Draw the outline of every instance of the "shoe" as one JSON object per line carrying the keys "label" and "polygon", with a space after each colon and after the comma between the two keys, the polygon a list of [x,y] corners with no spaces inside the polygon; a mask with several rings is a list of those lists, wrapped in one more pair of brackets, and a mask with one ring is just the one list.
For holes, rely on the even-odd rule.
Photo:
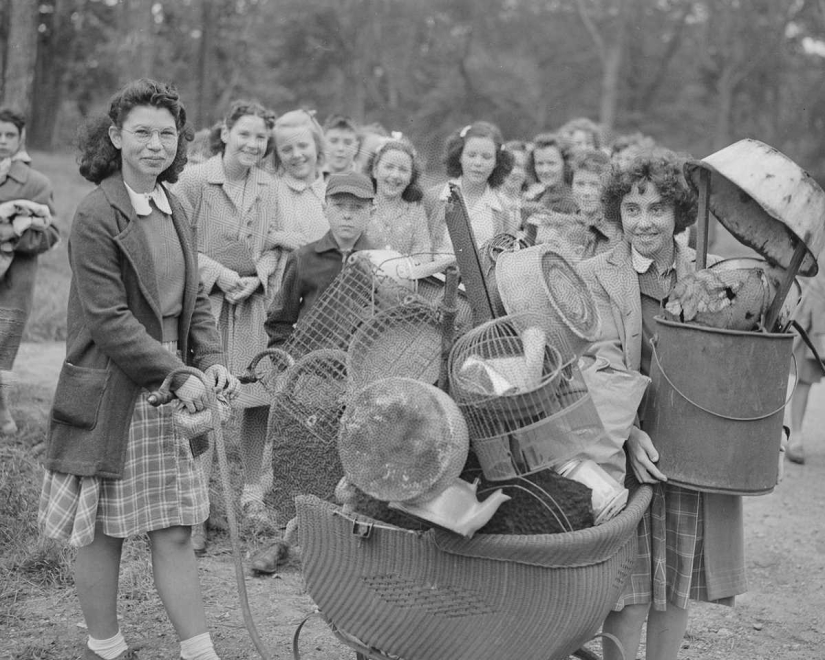
{"label": "shoe", "polygon": [[[139,660],[137,649],[133,648],[130,648],[118,655],[116,660]],[[86,646],[82,660],[103,660],[102,656],[99,655]]]}
{"label": "shoe", "polygon": [[805,463],[805,456],[803,446],[800,442],[799,444],[789,444],[786,449],[785,453],[788,460],[794,463],[802,465]]}
{"label": "shoe", "polygon": [[206,523],[200,523],[202,524],[193,525],[191,531],[191,544],[196,556],[202,556],[206,554],[208,542]]}
{"label": "shoe", "polygon": [[286,562],[289,556],[290,546],[284,540],[279,540],[255,554],[252,559],[251,566],[253,572],[265,574],[274,574],[277,570],[278,566]]}

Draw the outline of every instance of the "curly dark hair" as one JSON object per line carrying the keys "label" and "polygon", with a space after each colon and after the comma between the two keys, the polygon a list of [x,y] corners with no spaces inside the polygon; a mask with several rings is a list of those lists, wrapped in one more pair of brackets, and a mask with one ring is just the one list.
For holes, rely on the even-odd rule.
{"label": "curly dark hair", "polygon": [[558,150],[562,158],[564,164],[563,169],[563,181],[570,185],[572,178],[572,171],[570,167],[570,152],[567,140],[555,133],[539,133],[532,141],[532,146],[529,151],[526,166],[527,174],[535,181],[539,181],[535,168],[535,151],[539,149],[554,148]]}
{"label": "curly dark hair", "polygon": [[16,127],[21,134],[26,124],[26,119],[24,115],[17,110],[7,106],[0,107],[0,121],[4,122],[11,123]]}
{"label": "curly dark hair", "polygon": [[78,141],[78,146],[81,153],[78,159],[80,173],[86,179],[96,184],[122,168],[121,151],[114,146],[109,136],[109,127],[114,126],[121,128],[128,115],[134,108],[144,106],[167,109],[173,117],[179,136],[175,158],[168,168],[157,177],[158,182],[175,183],[187,160],[187,142],[193,140],[194,132],[187,124],[185,109],[174,85],[160,82],[145,77],[126,84],[111,97],[108,115],[95,117],[89,120],[81,129]]}
{"label": "curly dark hair", "polygon": [[378,164],[383,155],[392,150],[400,151],[410,156],[411,160],[411,178],[409,183],[405,188],[401,195],[401,199],[406,202],[419,202],[423,197],[423,191],[419,183],[421,171],[416,152],[412,144],[406,140],[403,139],[399,140],[391,140],[384,142],[370,158],[367,165],[367,171],[372,181],[374,189],[377,189],[377,183],[373,173],[374,166]]}
{"label": "curly dark hair", "polygon": [[274,147],[274,137],[272,133],[276,118],[276,114],[256,101],[238,100],[232,104],[222,122],[218,122],[211,127],[209,138],[211,151],[213,155],[225,153],[225,145],[221,137],[222,129],[230,130],[239,119],[246,116],[253,116],[262,118],[269,135],[264,156],[271,154]]}
{"label": "curly dark hair", "polygon": [[503,139],[502,134],[498,127],[487,121],[477,121],[452,134],[448,139],[446,145],[445,165],[448,176],[454,179],[462,176],[461,158],[466,141],[474,137],[491,139],[494,143],[496,155],[496,164],[488,179],[488,185],[494,189],[500,187],[513,168],[514,158],[510,151],[503,149]]}
{"label": "curly dark hair", "polygon": [[621,214],[620,209],[622,200],[634,187],[638,187],[639,192],[644,193],[648,182],[653,184],[665,202],[674,206],[675,234],[680,233],[696,222],[697,196],[684,177],[683,166],[687,158],[665,149],[659,149],[640,154],[624,169],[614,168],[603,190],[602,201],[605,220],[621,224]]}

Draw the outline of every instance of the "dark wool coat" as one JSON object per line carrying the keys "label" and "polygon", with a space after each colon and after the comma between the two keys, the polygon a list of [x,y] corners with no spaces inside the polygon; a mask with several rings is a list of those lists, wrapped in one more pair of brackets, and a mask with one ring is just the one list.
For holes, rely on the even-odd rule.
{"label": "dark wool coat", "polygon": [[[127,437],[134,406],[142,388],[156,389],[171,370],[184,365],[181,360],[162,346],[162,324],[158,288],[151,254],[120,173],[110,176],[81,201],[74,218],[69,240],[69,257],[73,274],[67,312],[67,355],[61,371],[53,403],[45,464],[46,469],[83,476],[120,477],[125,459]],[[182,247],[185,263],[185,286],[179,326],[178,347],[186,363],[202,370],[223,361],[220,339],[208,300],[199,278],[194,237],[180,202],[167,191],[172,211],[172,219]]]}
{"label": "dark wool coat", "polygon": [[[6,272],[0,280],[0,309],[5,318],[13,320],[16,329],[5,334],[0,340],[0,369],[11,370],[19,347],[23,327],[31,312],[39,254],[56,244],[59,239],[58,230],[53,223],[41,236],[37,244],[24,243],[15,251],[13,261]],[[30,168],[26,161],[18,160],[12,162],[7,178],[0,186],[0,203],[14,200],[23,199],[47,205],[55,216],[51,183],[44,175]]]}

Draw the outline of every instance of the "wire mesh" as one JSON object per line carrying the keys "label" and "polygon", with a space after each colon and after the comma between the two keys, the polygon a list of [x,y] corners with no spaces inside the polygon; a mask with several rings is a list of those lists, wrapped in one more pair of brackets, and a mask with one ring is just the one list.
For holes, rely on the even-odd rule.
{"label": "wire mesh", "polygon": [[353,391],[377,380],[392,376],[403,376],[435,384],[439,378],[442,334],[437,309],[419,299],[415,299],[381,312],[362,323],[352,337],[347,354],[347,371],[351,387]]}
{"label": "wire mesh", "polygon": [[577,357],[565,363],[560,353],[550,342],[540,325],[540,317],[530,312],[499,318],[479,326],[458,339],[451,352],[448,365],[451,391],[466,419],[473,448],[488,479],[495,480],[508,479],[560,464],[576,455],[602,436],[604,430],[577,364]]}
{"label": "wire mesh", "polygon": [[567,259],[553,248],[552,244],[544,244],[524,249],[500,252],[496,262],[496,282],[504,307],[509,314],[533,310],[541,319],[541,325],[553,345],[561,352],[563,360],[568,361],[581,354],[588,345],[597,339],[600,328],[600,321],[595,302],[586,283]]}
{"label": "wire mesh", "polygon": [[341,422],[338,447],[345,474],[352,483],[370,496],[384,501],[409,502],[422,496],[430,497],[439,493],[460,474],[466,461],[469,448],[467,426],[456,403],[446,393],[431,385],[411,378],[391,377],[376,381],[357,391],[349,400]]}

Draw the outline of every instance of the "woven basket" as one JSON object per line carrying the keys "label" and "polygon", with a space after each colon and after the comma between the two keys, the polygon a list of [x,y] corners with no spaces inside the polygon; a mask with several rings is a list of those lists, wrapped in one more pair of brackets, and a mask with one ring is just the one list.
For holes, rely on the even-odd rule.
{"label": "woven basket", "polygon": [[345,515],[338,506],[306,495],[296,498],[302,549],[303,573],[309,594],[333,626],[378,652],[408,660],[500,660],[507,657],[522,660],[562,660],[593,637],[616,600],[634,562],[636,527],[651,500],[651,489],[645,485],[634,492],[625,511],[600,527],[553,535],[476,535],[471,540],[440,530],[417,533],[364,518]]}

